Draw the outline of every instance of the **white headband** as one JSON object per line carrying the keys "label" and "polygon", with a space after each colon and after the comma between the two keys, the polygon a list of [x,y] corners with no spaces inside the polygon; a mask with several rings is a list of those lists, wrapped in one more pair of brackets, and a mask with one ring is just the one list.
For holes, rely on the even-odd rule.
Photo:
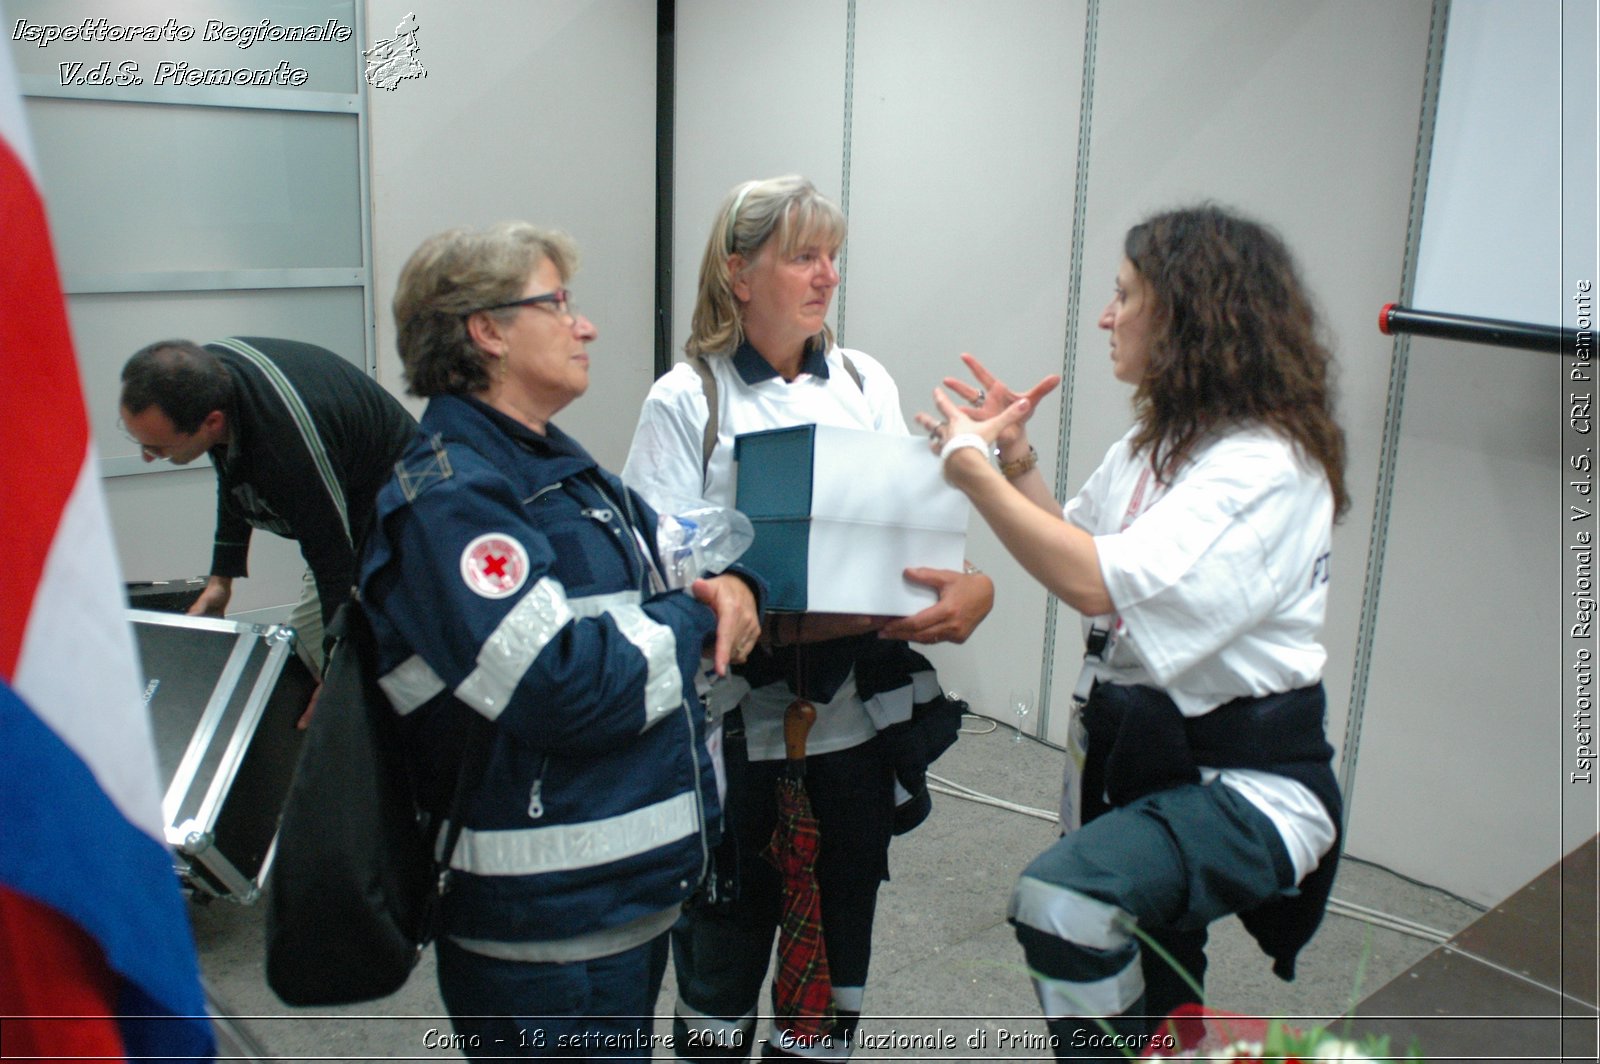
{"label": "white headband", "polygon": [[735,229],[738,213],[748,193],[760,182],[752,181],[745,184],[740,190],[729,213],[726,224],[725,237],[726,252],[731,255],[734,251]]}

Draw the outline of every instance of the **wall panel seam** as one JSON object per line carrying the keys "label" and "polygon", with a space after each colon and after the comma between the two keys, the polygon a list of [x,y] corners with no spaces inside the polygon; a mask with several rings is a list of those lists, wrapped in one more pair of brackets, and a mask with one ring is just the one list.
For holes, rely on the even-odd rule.
{"label": "wall panel seam", "polygon": [[[1395,484],[1408,367],[1409,337],[1401,333],[1394,340],[1371,528],[1347,718],[1339,765],[1339,783],[1343,798],[1343,828],[1347,831],[1352,808],[1356,766],[1369,686],[1383,576],[1386,543]],[[1451,0],[1433,0],[1413,170],[1412,188],[1402,269],[1400,301],[1408,302],[1415,286],[1422,226]]]}
{"label": "wall panel seam", "polygon": [[[1078,331],[1081,308],[1083,237],[1085,231],[1098,27],[1099,0],[1086,0],[1077,155],[1075,167],[1074,206],[1070,243],[1066,325],[1062,358],[1061,408],[1062,412],[1058,433],[1055,493],[1058,499],[1066,499],[1067,470],[1072,418]],[[1061,603],[1054,595],[1046,594],[1039,685],[1039,736],[1048,736],[1056,644],[1060,620]]]}
{"label": "wall panel seam", "polygon": [[[848,221],[850,214],[851,169],[856,21],[856,0],[847,0],[846,15],[845,59],[843,109],[841,195],[840,207]],[[846,315],[848,240],[840,252],[837,268],[840,276],[836,308],[836,335],[839,346],[844,346]]]}
{"label": "wall panel seam", "polygon": [[91,86],[62,86],[42,75],[18,75],[21,93],[26,98],[166,106],[187,106],[252,110],[274,110],[311,113],[333,113],[352,114],[362,110],[362,93],[339,93],[308,90],[261,88],[238,86],[224,88],[186,87],[146,89]]}
{"label": "wall panel seam", "polygon": [[[363,289],[362,303],[364,320],[363,338],[365,347],[363,364],[368,377],[378,380],[378,358],[376,334],[377,310],[374,275],[374,234],[371,186],[371,134],[369,89],[364,69],[357,79],[356,107],[358,156],[357,160],[360,213],[361,281]],[[359,44],[368,40],[365,27],[367,8],[366,0],[358,0],[352,7],[352,18],[357,43],[356,60],[357,68],[365,68],[361,58],[364,54]]]}

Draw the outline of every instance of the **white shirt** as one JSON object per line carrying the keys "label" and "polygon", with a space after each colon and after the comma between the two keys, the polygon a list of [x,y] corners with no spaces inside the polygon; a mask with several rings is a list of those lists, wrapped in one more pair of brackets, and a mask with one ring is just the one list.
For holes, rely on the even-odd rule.
{"label": "white shirt", "polygon": [[[1148,684],[1165,690],[1185,716],[1199,716],[1234,698],[1284,692],[1319,682],[1327,655],[1319,639],[1326,611],[1333,512],[1332,492],[1320,468],[1304,459],[1290,442],[1268,427],[1236,430],[1198,448],[1170,486],[1148,474],[1148,455],[1131,452],[1132,430],[1114,445],[1063,514],[1068,521],[1094,535],[1101,572],[1117,614],[1084,621],[1115,632],[1107,660],[1091,666],[1098,679],[1121,684]],[[1301,784],[1269,772],[1227,769],[1219,776],[1271,819],[1283,837],[1300,880],[1332,845],[1335,829],[1322,804]],[[1204,779],[1220,778],[1215,770],[1206,769]]]}
{"label": "white shirt", "polygon": [[[704,382],[691,366],[680,362],[654,383],[643,406],[621,477],[660,513],[676,513],[706,505],[733,506],[735,492],[734,439],[745,433],[809,423],[908,435],[895,383],[881,363],[865,353],[832,347],[825,354],[826,377],[815,353],[809,355],[801,373],[788,383],[751,349],[707,359],[717,382],[719,410],[717,442],[702,478],[707,410]],[[714,686],[709,696],[717,710],[741,696],[750,760],[783,759],[782,714],[794,696],[786,683],[776,683],[745,695],[746,685],[724,681]],[[827,704],[817,702],[818,718],[807,740],[808,751],[819,754],[849,749],[871,738],[877,731],[856,692],[852,675]],[[859,386],[843,362],[845,354],[861,377]]]}

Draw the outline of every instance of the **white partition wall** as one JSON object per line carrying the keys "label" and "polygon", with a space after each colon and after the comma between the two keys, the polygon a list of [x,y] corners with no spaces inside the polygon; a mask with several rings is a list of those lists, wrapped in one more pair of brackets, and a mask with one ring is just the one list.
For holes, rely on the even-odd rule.
{"label": "white partition wall", "polygon": [[430,0],[367,0],[373,40],[390,36],[407,13],[414,15],[418,53],[427,76],[400,82],[392,90],[372,89],[372,207],[379,377],[392,391],[402,392],[390,305],[400,268],[423,238],[442,229],[520,219],[569,232],[580,247],[580,269],[570,283],[579,306],[596,324],[589,393],[561,414],[558,421],[608,467],[621,467],[629,437],[618,432],[617,421],[637,410],[652,380],[656,10],[652,0],[482,0],[469,4]]}
{"label": "white partition wall", "polygon": [[[1390,345],[1371,326],[1376,307],[1398,289],[1431,12],[1428,5],[1383,2],[1316,4],[1247,3],[1224,5],[1156,0],[1099,5],[1082,255],[1084,280],[1071,374],[1073,389],[1065,488],[1074,491],[1128,424],[1128,389],[1110,378],[1098,316],[1108,300],[1126,229],[1150,212],[1209,199],[1230,206],[1278,228],[1294,252],[1321,310],[1340,363],[1341,413],[1351,443],[1350,488],[1357,505],[1335,540],[1336,579],[1328,630],[1330,735],[1339,742],[1359,611],[1366,531]],[[1076,617],[1064,609],[1054,664],[1067,684],[1077,671],[1081,648]],[[1064,725],[1066,686],[1057,684],[1053,719]]]}
{"label": "white partition wall", "polygon": [[[986,4],[861,0],[817,7],[798,31],[788,4],[740,4],[733,20],[712,3],[679,5],[677,305],[686,306],[693,282],[685,241],[697,245],[716,199],[737,179],[840,162],[811,176],[847,202],[852,225],[839,304],[843,342],[881,356],[896,372],[907,414],[929,407],[929,391],[970,349],[1014,382],[1061,372],[1065,386],[1034,419],[1043,462],[1073,491],[1129,422],[1128,390],[1110,379],[1104,338],[1095,324],[1109,295],[1125,228],[1153,210],[1209,198],[1230,204],[1278,226],[1299,254],[1343,356],[1358,511],[1340,533],[1343,571],[1329,676],[1336,706],[1345,704],[1365,560],[1365,533],[1390,346],[1371,326],[1376,307],[1399,288],[1432,6],[1425,3],[1196,3],[1190,0],[1090,3],[1019,0]],[[1081,646],[1076,615],[1049,602],[977,523],[971,553],[997,579],[997,611],[965,647],[935,651],[948,684],[993,712],[1011,677],[1034,674],[1049,693],[1048,735],[1061,736]],[[764,92],[730,92],[742,69],[685,60],[686,56],[771,54],[805,53],[817,77],[780,81],[777,100]],[[716,145],[717,172],[696,162],[690,130],[739,130]],[[794,109],[791,94],[802,80],[815,91],[808,105]],[[773,151],[772,130],[784,130],[788,152]]]}
{"label": "white partition wall", "polygon": [[[1575,536],[1594,527],[1593,506],[1568,486],[1581,475],[1564,463],[1563,432],[1573,394],[1592,395],[1592,381],[1569,379],[1569,361],[1555,354],[1413,338],[1395,343],[1405,371],[1391,392],[1392,482],[1379,486],[1392,505],[1383,528],[1374,530],[1381,566],[1358,746],[1346,751],[1352,845],[1363,855],[1483,902],[1496,902],[1596,832],[1596,786],[1580,777],[1592,719],[1579,715],[1572,665],[1595,638],[1575,638],[1567,619],[1579,591]],[[1418,309],[1573,327],[1578,282],[1595,280],[1595,6],[1591,3],[1456,0],[1452,5],[1411,304]],[[1588,505],[1588,519],[1575,521],[1568,501]],[[1593,443],[1580,434],[1572,451]]]}
{"label": "white partition wall", "polygon": [[[969,376],[957,355],[968,350],[1013,381],[1038,379],[1062,368],[1072,283],[1074,194],[1086,8],[1083,3],[883,0],[857,4],[853,119],[851,133],[849,253],[843,294],[843,342],[878,356],[895,374],[907,414],[933,410],[931,391],[944,375]],[[934,652],[947,684],[996,717],[1010,719],[1001,702],[1012,687],[1041,684],[1047,598],[1016,566],[976,516],[969,527],[969,559],[993,575],[998,591],[994,613],[962,649]],[[1036,423],[1042,464],[1055,469],[1059,396],[1045,403]]]}
{"label": "white partition wall", "polygon": [[712,219],[729,189],[743,180],[792,173],[806,174],[827,196],[842,196],[846,83],[849,76],[846,1],[822,0],[798,4],[777,0],[699,0],[677,5],[676,30],[673,207],[672,350],[679,357],[687,338],[697,278]]}

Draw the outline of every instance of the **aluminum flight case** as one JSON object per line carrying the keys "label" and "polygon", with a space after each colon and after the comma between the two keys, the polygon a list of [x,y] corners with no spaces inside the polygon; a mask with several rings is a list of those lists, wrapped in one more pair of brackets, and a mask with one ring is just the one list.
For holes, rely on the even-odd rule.
{"label": "aluminum flight case", "polygon": [[180,877],[197,897],[218,897],[244,904],[257,901],[270,868],[279,819],[304,736],[296,727],[316,684],[296,652],[293,628],[135,609],[126,612],[136,639],[145,678],[144,699],[150,715],[164,791],[161,813]]}
{"label": "aluminum flight case", "polygon": [[207,582],[206,577],[193,577],[171,580],[128,581],[125,586],[127,606],[136,609],[183,613],[191,607],[205,589]]}

